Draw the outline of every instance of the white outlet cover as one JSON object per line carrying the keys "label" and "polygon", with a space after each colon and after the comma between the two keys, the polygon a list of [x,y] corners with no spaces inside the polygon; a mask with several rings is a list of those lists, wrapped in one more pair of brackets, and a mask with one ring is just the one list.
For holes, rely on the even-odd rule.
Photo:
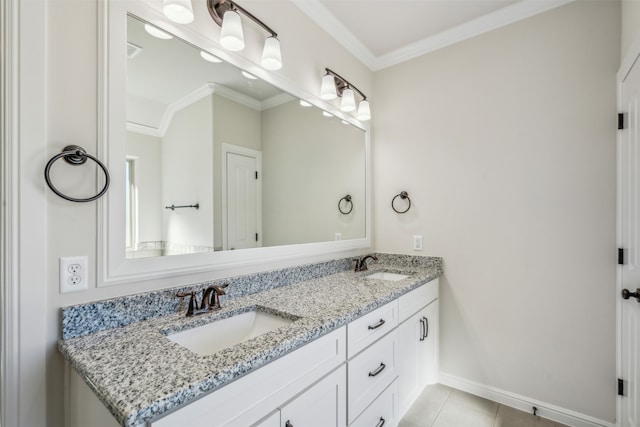
{"label": "white outlet cover", "polygon": [[413,238],[413,249],[416,251],[422,251],[423,247],[422,243],[422,235],[414,235]]}
{"label": "white outlet cover", "polygon": [[76,257],[61,257],[59,260],[59,273],[60,293],[66,293],[80,291],[88,289],[88,256],[78,256]]}

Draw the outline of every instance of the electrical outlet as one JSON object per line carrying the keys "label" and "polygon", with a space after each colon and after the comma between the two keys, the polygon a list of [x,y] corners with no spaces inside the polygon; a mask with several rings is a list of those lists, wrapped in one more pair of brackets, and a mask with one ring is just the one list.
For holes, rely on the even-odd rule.
{"label": "electrical outlet", "polygon": [[422,236],[420,235],[414,235],[413,238],[413,250],[418,251],[422,251],[423,247]]}
{"label": "electrical outlet", "polygon": [[60,293],[74,292],[88,289],[88,256],[79,256],[77,257],[61,257],[59,260],[59,273]]}

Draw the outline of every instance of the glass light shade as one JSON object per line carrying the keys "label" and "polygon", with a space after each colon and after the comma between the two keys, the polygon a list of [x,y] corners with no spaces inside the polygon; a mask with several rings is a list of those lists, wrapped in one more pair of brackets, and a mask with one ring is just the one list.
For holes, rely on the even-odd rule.
{"label": "glass light shade", "polygon": [[371,119],[370,106],[368,100],[364,100],[360,102],[357,114],[357,119],[361,121],[367,121]]}
{"label": "glass light shade", "polygon": [[174,37],[172,35],[150,24],[144,24],[144,28],[146,32],[154,37],[166,40],[171,39]]}
{"label": "glass light shade", "polygon": [[261,63],[263,67],[269,70],[279,70],[282,66],[282,62],[280,44],[279,40],[275,37],[271,36],[266,39],[263,51]]}
{"label": "glass light shade", "polygon": [[194,15],[191,0],[164,0],[163,5],[163,12],[166,17],[173,21],[177,23],[184,24],[188,24],[194,21]]}
{"label": "glass light shade", "polygon": [[220,37],[220,44],[226,49],[232,51],[240,51],[244,49],[245,45],[243,30],[240,15],[231,9],[224,14]]}
{"label": "glass light shade", "polygon": [[355,102],[355,98],[353,90],[349,88],[345,88],[342,94],[341,110],[345,112],[350,112],[356,110]]}
{"label": "glass light shade", "polygon": [[202,58],[203,59],[209,62],[216,63],[220,63],[223,61],[222,60],[215,56],[209,53],[204,51],[200,51],[200,55]]}
{"label": "glass light shade", "polygon": [[328,74],[323,77],[321,87],[320,94],[320,98],[324,100],[332,100],[338,97],[337,96],[334,77]]}

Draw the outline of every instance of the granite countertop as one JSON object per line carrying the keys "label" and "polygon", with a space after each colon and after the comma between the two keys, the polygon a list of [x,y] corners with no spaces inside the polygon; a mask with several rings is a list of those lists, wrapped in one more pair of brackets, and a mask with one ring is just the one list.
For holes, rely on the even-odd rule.
{"label": "granite countertop", "polygon": [[[430,258],[435,261],[419,265],[408,263],[370,263],[369,271],[359,273],[345,271],[306,281],[221,301],[222,310],[188,318],[183,310],[169,315],[59,341],[58,348],[120,424],[127,427],[135,426],[158,417],[166,412],[188,403],[342,326],[368,312],[441,275],[442,271],[441,258]],[[295,320],[290,324],[208,356],[201,356],[169,340],[166,335],[247,311],[254,309],[270,312]],[[398,282],[365,278],[368,274],[382,270],[406,274],[410,276]]]}

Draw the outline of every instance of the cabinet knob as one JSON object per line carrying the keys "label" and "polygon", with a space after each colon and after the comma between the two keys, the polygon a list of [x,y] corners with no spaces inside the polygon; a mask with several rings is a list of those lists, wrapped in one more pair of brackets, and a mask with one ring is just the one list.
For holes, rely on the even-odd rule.
{"label": "cabinet knob", "polygon": [[285,427],[293,427],[293,425],[288,419],[285,424]]}

